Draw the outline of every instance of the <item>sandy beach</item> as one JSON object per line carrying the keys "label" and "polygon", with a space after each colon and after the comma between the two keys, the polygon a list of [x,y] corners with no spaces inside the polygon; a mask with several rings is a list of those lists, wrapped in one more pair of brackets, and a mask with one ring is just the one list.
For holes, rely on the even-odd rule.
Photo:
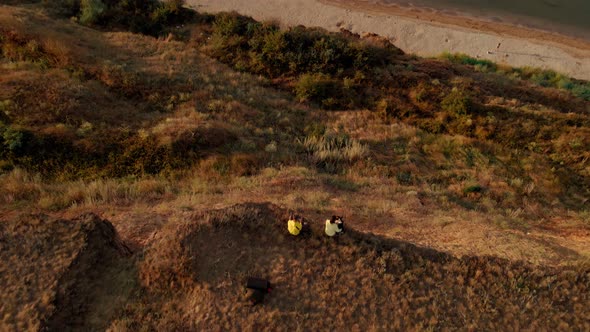
{"label": "sandy beach", "polygon": [[361,34],[371,32],[387,37],[397,46],[406,52],[422,56],[436,56],[446,51],[453,53],[458,52],[512,66],[531,66],[552,69],[578,79],[590,80],[590,43],[584,40],[548,32],[509,25],[501,22],[492,22],[465,16],[459,16],[454,13],[443,13],[431,9],[390,5],[379,5],[374,2],[343,0],[214,0],[186,0],[188,5],[202,12],[236,11],[259,20],[277,20],[286,26],[300,25],[322,27],[331,31],[338,31],[342,28]]}

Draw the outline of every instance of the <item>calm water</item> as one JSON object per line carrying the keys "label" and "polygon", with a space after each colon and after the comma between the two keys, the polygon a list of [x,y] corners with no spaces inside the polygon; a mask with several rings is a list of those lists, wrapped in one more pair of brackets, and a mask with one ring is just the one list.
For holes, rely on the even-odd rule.
{"label": "calm water", "polygon": [[404,0],[378,0],[387,3],[412,4],[418,6],[430,7],[451,12],[461,12],[493,20],[498,20],[514,24],[563,33],[590,40],[590,0]]}

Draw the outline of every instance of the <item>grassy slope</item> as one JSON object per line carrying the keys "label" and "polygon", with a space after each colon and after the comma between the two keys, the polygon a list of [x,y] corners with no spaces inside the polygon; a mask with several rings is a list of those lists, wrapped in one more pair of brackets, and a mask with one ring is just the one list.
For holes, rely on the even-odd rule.
{"label": "grassy slope", "polygon": [[[288,211],[271,204],[248,203],[217,210],[194,213],[182,223],[167,223],[143,250],[131,257],[110,223],[90,214],[71,220],[54,220],[45,216],[30,216],[0,223],[1,259],[11,264],[2,267],[1,279],[6,286],[2,296],[2,330],[43,329],[135,331],[140,330],[309,330],[337,329],[352,330],[440,330],[464,328],[499,330],[525,327],[556,330],[589,329],[589,266],[557,268],[543,267],[483,256],[461,258],[347,227],[347,234],[337,240],[324,237],[322,223],[312,223],[312,236],[294,238],[285,232],[285,221]],[[248,292],[244,287],[245,278],[254,275],[270,279],[275,287],[262,306],[251,307],[247,300]]]}
{"label": "grassy slope", "polygon": [[[290,94],[272,89],[271,84],[290,90],[289,76],[273,81],[234,72],[198,51],[211,32],[211,24],[189,25],[189,44],[118,32],[101,32],[64,21],[57,21],[29,10],[6,6],[1,13],[2,26],[22,48],[35,50],[25,61],[2,59],[2,98],[7,126],[35,136],[31,143],[23,142],[3,165],[8,170],[12,162],[28,170],[6,171],[2,180],[4,210],[34,209],[53,211],[107,210],[115,206],[156,205],[165,219],[174,218],[179,208],[196,208],[242,201],[246,199],[267,200],[315,214],[341,212],[365,228],[463,254],[484,253],[551,263],[587,258],[589,248],[583,243],[588,230],[586,141],[587,103],[553,90],[474,71],[442,61],[393,56],[398,62],[388,65],[406,83],[386,97],[416,108],[410,116],[384,115],[377,97],[371,110],[324,111],[311,104],[298,104]],[[520,145],[520,139],[506,143],[497,133],[486,139],[444,132],[438,133],[414,127],[449,116],[430,101],[416,102],[416,89],[423,89],[436,100],[453,86],[466,85],[481,92],[475,102],[492,112],[487,117],[497,132],[521,136],[528,127],[538,140]],[[337,162],[339,169],[325,172],[333,157],[347,156],[352,146],[333,149],[327,156],[305,141],[323,134],[327,137],[349,137],[365,146],[363,160]],[[383,92],[369,83],[371,96]],[[133,175],[123,179],[106,179],[112,175]],[[50,179],[34,175],[37,170]]]}
{"label": "grassy slope", "polygon": [[[42,215],[14,219],[0,223],[0,258],[3,263],[0,268],[0,280],[3,286],[0,309],[2,316],[0,327],[3,331],[32,330],[42,330],[45,326],[53,329],[61,327],[67,322],[69,326],[83,328],[104,329],[118,312],[105,304],[117,307],[125,301],[134,287],[133,268],[124,257],[128,250],[116,237],[116,232],[112,225],[89,213],[73,220],[55,220]],[[94,315],[85,315],[90,311]]]}
{"label": "grassy slope", "polygon": [[[462,255],[491,255],[543,264],[572,264],[589,258],[588,238],[590,226],[588,203],[588,103],[565,92],[478,71],[443,61],[396,55],[377,70],[374,82],[364,82],[369,102],[345,110],[327,111],[315,103],[299,103],[293,91],[298,78],[292,74],[254,76],[235,71],[202,53],[212,54],[210,18],[187,27],[188,43],[121,32],[102,32],[52,18],[33,8],[1,7],[0,14],[4,58],[0,59],[0,100],[2,104],[5,143],[19,143],[3,155],[0,218],[10,219],[24,211],[38,211],[68,217],[90,210],[110,218],[124,238],[138,248],[152,243],[152,234],[165,225],[188,219],[197,211],[247,201],[272,201],[283,207],[299,210],[314,221],[338,211],[357,228]],[[445,98],[455,89],[473,92],[472,124],[461,130],[468,118],[450,116],[443,106]],[[313,144],[313,137],[339,137],[346,145],[326,152]],[[334,73],[332,79],[344,80],[348,74]],[[366,154],[352,149],[360,141]],[[330,158],[343,158],[334,169]]]}
{"label": "grassy slope", "polygon": [[[140,322],[157,330],[181,329],[268,330],[438,330],[467,328],[498,330],[509,328],[555,329],[560,330],[588,328],[588,270],[537,269],[530,266],[489,257],[468,257],[459,259],[431,250],[353,230],[336,242],[323,236],[321,223],[312,225],[314,235],[304,239],[294,238],[284,232],[285,211],[271,205],[245,204],[194,216],[191,223],[169,225],[157,236],[140,266],[140,280],[147,290],[138,304],[132,306],[126,317],[113,324],[118,327],[134,328]],[[251,275],[266,277],[276,286],[264,306],[252,308],[245,304],[247,293],[242,283]]]}

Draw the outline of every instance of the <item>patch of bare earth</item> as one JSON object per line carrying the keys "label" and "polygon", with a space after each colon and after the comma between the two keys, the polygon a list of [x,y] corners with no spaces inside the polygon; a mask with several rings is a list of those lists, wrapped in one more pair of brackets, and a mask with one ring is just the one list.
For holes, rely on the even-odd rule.
{"label": "patch of bare earth", "polygon": [[92,214],[86,214],[72,220],[57,220],[42,216],[34,216],[6,221],[0,223],[0,282],[3,286],[0,294],[0,330],[7,331],[40,330],[47,329],[51,330],[67,328],[79,330],[99,330],[105,328],[124,303],[134,286],[133,268],[129,260],[129,251],[118,238],[112,225]]}

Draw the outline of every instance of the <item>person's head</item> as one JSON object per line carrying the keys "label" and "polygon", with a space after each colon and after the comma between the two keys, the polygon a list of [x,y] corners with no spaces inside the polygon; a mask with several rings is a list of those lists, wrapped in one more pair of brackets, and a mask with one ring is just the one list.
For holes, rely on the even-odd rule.
{"label": "person's head", "polygon": [[333,215],[332,216],[330,219],[330,223],[332,223],[332,224],[336,222],[337,218],[337,216]]}
{"label": "person's head", "polygon": [[294,220],[298,221],[299,222],[303,221],[302,220],[302,216],[297,214],[296,216],[295,214]]}
{"label": "person's head", "polygon": [[336,216],[336,222],[344,223],[343,222],[343,217],[341,216]]}

